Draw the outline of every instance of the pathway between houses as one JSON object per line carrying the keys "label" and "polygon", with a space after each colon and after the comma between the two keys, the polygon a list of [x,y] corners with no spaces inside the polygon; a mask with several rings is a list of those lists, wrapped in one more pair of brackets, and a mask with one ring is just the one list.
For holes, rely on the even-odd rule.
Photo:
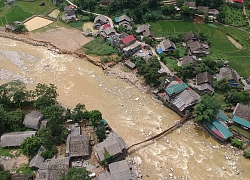
{"label": "pathway between houses", "polygon": [[[112,19],[110,17],[103,15],[104,16],[109,20],[109,23],[112,28],[114,27],[114,25]],[[96,15],[99,16],[97,15],[102,15],[100,14],[91,12],[83,10],[81,11],[83,12]],[[68,3],[76,7],[77,9],[78,7],[70,1],[68,0],[66,0]]]}

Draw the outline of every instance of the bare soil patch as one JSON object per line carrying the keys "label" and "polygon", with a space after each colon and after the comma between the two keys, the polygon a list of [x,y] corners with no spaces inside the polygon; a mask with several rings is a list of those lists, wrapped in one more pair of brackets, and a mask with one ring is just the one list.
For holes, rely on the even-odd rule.
{"label": "bare soil patch", "polygon": [[73,51],[74,51],[81,48],[82,46],[90,41],[90,39],[84,36],[79,30],[72,28],[68,29],[64,28],[57,28],[55,29],[51,29],[45,32],[39,33],[30,33],[29,36],[31,38],[34,40],[39,41],[49,42],[60,49],[64,50]]}
{"label": "bare soil patch", "polygon": [[84,31],[95,33],[99,31],[95,29],[93,29],[93,24],[94,26],[93,22],[87,22],[85,23],[84,23],[82,27],[83,31]]}
{"label": "bare soil patch", "polygon": [[22,155],[20,155],[17,157],[12,157],[14,158],[9,157],[1,158],[0,163],[3,164],[5,170],[15,171],[16,169],[20,167],[24,164],[27,164],[28,162],[28,158],[25,156],[21,154]]}
{"label": "bare soil patch", "polygon": [[228,36],[227,37],[231,43],[235,45],[236,48],[241,49],[244,47],[234,39],[232,37]]}
{"label": "bare soil patch", "polygon": [[53,21],[40,17],[35,17],[26,22],[24,24],[28,30],[28,31],[32,31],[39,28],[46,26],[49,24],[51,24]]}

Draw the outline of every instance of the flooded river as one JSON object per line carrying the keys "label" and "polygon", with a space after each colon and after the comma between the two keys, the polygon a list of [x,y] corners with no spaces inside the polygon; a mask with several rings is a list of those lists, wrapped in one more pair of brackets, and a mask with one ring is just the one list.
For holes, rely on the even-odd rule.
{"label": "flooded river", "polygon": [[[58,101],[68,107],[72,108],[78,103],[85,103],[87,110],[97,109],[101,111],[104,117],[115,131],[120,134],[128,145],[141,141],[166,129],[174,124],[180,117],[172,111],[164,107],[149,95],[140,91],[132,85],[120,79],[116,79],[105,75],[101,69],[84,60],[75,58],[68,55],[60,55],[54,54],[45,48],[31,46],[21,42],[0,38],[0,83],[5,83],[13,79],[20,79],[29,84],[28,88],[34,88],[36,83],[54,83],[58,88],[59,97]],[[246,180],[250,178],[250,173],[249,168],[250,162],[237,153],[235,149],[222,147],[212,139],[199,130],[194,127],[190,121],[180,128],[166,135],[154,142],[148,143],[130,150],[132,156],[139,156],[142,160],[141,170],[143,174],[143,179],[159,180],[165,177],[169,178],[171,174],[178,179],[190,179],[194,180],[223,179],[229,180],[242,179]]]}

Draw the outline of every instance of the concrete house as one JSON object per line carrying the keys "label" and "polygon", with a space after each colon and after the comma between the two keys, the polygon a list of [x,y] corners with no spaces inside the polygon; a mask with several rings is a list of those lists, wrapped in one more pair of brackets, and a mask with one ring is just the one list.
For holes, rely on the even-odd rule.
{"label": "concrete house", "polygon": [[43,162],[38,171],[36,178],[36,180],[59,180],[61,175],[65,173],[69,168],[69,158],[64,158],[60,159],[47,159],[47,160]]}
{"label": "concrete house", "polygon": [[128,164],[126,160],[121,160],[123,161],[120,161],[109,164],[109,171],[111,172],[106,172],[101,174],[98,176],[98,180],[136,180],[138,179],[133,171]]}
{"label": "concrete house", "polygon": [[182,112],[183,111],[191,107],[197,103],[199,100],[200,102],[200,97],[196,92],[191,89],[186,89],[184,90],[177,96],[176,97],[173,101],[172,103],[177,109],[178,107],[178,110]]}
{"label": "concrete house", "polygon": [[183,66],[193,65],[193,67],[196,67],[198,64],[198,60],[197,62],[196,56],[192,56],[186,55],[188,56],[185,56],[179,59],[178,62],[178,66],[185,67]]}
{"label": "concrete house", "polygon": [[227,66],[228,67],[224,67],[220,68],[220,70],[219,74],[216,74],[217,81],[218,81],[224,78],[227,80],[232,87],[236,87],[238,86],[240,77],[236,71]]}
{"label": "concrete house", "polygon": [[67,156],[71,158],[80,157],[85,157],[90,155],[90,137],[87,135],[78,135],[76,136],[69,134],[67,138],[66,145],[66,152]]}
{"label": "concrete house", "polygon": [[39,130],[38,129],[40,128],[41,122],[44,118],[43,114],[41,112],[35,111],[33,111],[31,112],[25,116],[23,123],[25,126],[26,127],[33,129]]}
{"label": "concrete house", "polygon": [[214,93],[214,88],[212,87],[213,85],[213,79],[211,75],[207,72],[202,72],[204,73],[199,73],[196,77],[196,87],[202,95],[203,94],[208,92],[213,93]]}
{"label": "concrete house", "polygon": [[41,155],[42,151],[43,152],[47,150],[42,146],[41,146],[38,151],[36,155],[32,158],[29,164],[29,167],[34,168],[35,168],[39,169],[41,166],[41,165],[44,161],[44,159]]}
{"label": "concrete house", "polygon": [[126,146],[127,147],[124,141],[116,132],[111,132],[104,141],[100,143],[95,145],[94,147],[95,151],[95,154],[98,160],[103,161],[105,160],[104,154],[106,150],[108,152],[114,161],[116,161],[122,159],[126,150]]}
{"label": "concrete house", "polygon": [[94,27],[95,29],[99,29],[102,25],[110,23],[109,22],[109,20],[103,15],[99,15],[95,17],[94,22]]}
{"label": "concrete house", "polygon": [[250,131],[250,107],[242,104],[241,103],[237,103],[237,104],[233,112],[233,116],[234,115],[232,120],[235,125],[243,129],[248,131],[249,133]]}
{"label": "concrete house", "polygon": [[133,19],[128,16],[124,14],[125,15],[123,15],[119,17],[115,17],[114,21],[116,26],[119,27],[119,26],[123,26],[127,29],[132,29],[131,22],[132,24]]}
{"label": "concrete house", "polygon": [[6,133],[2,134],[1,139],[1,147],[13,147],[20,146],[21,144],[26,138],[31,137],[36,135],[36,131],[24,131],[22,132],[14,132]]}
{"label": "concrete house", "polygon": [[174,51],[176,48],[175,44],[171,41],[169,39],[163,38],[163,41],[159,42],[161,43],[157,45],[156,49],[159,55],[160,54],[163,52],[165,53]]}
{"label": "concrete house", "polygon": [[64,11],[65,15],[64,16],[66,21],[71,22],[72,21],[76,21],[76,10],[75,6],[71,5],[67,6],[65,6]]}

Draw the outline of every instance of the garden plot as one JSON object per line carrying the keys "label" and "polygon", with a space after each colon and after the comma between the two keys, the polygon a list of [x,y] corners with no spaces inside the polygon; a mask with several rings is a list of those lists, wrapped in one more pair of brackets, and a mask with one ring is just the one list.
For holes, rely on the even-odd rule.
{"label": "garden plot", "polygon": [[54,21],[45,18],[39,17],[35,17],[31,19],[24,23],[24,24],[26,27],[28,31],[33,31],[33,30],[41,28],[48,25],[52,23]]}

